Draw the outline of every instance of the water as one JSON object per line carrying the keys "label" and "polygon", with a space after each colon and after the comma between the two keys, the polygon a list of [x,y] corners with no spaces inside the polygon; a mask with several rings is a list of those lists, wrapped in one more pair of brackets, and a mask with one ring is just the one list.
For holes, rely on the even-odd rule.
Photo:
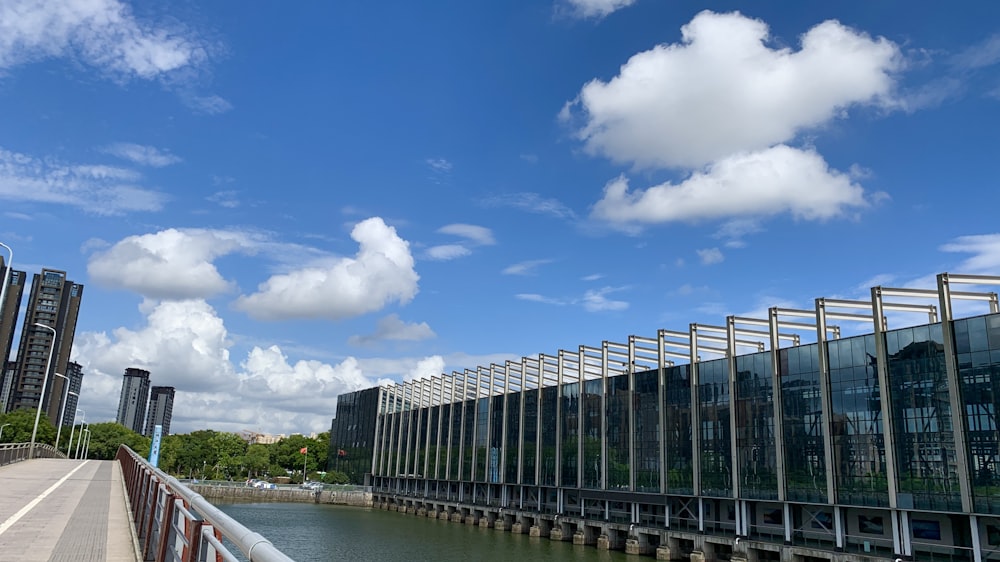
{"label": "water", "polygon": [[353,562],[373,560],[424,560],[466,562],[473,560],[522,560],[556,562],[568,561],[601,562],[622,562],[631,559],[621,552],[600,551],[591,546],[582,546],[524,535],[382,510],[307,503],[229,503],[216,506],[250,529],[263,535],[287,555],[299,562],[349,560]]}

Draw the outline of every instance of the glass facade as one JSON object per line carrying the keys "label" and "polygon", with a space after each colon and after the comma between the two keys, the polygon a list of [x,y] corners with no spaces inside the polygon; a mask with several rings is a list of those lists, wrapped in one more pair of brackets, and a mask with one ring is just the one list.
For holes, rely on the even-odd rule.
{"label": "glass facade", "polygon": [[823,403],[820,386],[819,350],[817,344],[779,349],[779,369],[783,412],[782,426],[785,456],[785,482],[787,498],[793,501],[816,502],[824,503],[828,501],[826,479],[826,462],[822,426],[822,415]]}
{"label": "glass facade", "polygon": [[965,427],[968,443],[968,460],[971,479],[972,497],[975,511],[982,513],[1000,515],[1000,427],[997,420],[997,412],[1000,407],[1000,314],[954,321],[955,350],[965,407]]}
{"label": "glass facade", "polygon": [[881,412],[881,392],[877,369],[875,337],[870,334],[828,342],[827,346],[830,369],[832,413],[831,430],[838,488],[837,502],[848,505],[889,506],[883,422]]}
{"label": "glass facade", "polygon": [[774,390],[772,380],[772,357],[770,351],[736,357],[736,398],[735,405],[737,448],[741,497],[756,499],[778,500],[778,486],[774,415]]}
{"label": "glass facade", "polygon": [[720,497],[732,497],[732,449],[730,419],[731,411],[727,359],[718,359],[704,362],[698,364],[699,383],[698,388],[698,398],[700,407],[701,483],[702,495]]}
{"label": "glass facade", "polygon": [[[759,540],[854,552],[899,553],[910,559],[927,559],[927,544],[972,552],[973,533],[981,531],[980,544],[1000,538],[990,518],[970,519],[969,514],[1000,516],[1000,312],[944,324],[934,323],[698,362],[694,365],[673,365],[605,378],[597,377],[596,362],[586,364],[590,379],[414,409],[408,401],[411,386],[389,398],[381,388],[341,396],[331,431],[330,467],[363,481],[374,464],[376,480],[402,494],[554,514],[568,514],[677,531],[746,536]],[[913,552],[894,551],[904,546],[908,529]],[[604,356],[603,373],[616,367]]]}

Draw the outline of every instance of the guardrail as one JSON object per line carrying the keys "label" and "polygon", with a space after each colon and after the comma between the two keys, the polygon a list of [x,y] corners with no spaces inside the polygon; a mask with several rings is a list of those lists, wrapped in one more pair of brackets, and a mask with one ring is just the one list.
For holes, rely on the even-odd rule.
{"label": "guardrail", "polygon": [[[0,445],[0,466],[22,461],[27,460],[29,456],[31,445],[30,443],[6,443]],[[66,458],[65,454],[58,451],[52,446],[47,444],[35,443],[35,458]]]}
{"label": "guardrail", "polygon": [[223,539],[227,540],[244,554],[250,562],[293,562],[290,558],[277,549],[263,536],[246,528],[174,478],[154,467],[123,444],[115,455],[122,469],[135,527],[143,560],[150,561],[203,562],[224,560],[234,562],[240,561],[223,543]]}

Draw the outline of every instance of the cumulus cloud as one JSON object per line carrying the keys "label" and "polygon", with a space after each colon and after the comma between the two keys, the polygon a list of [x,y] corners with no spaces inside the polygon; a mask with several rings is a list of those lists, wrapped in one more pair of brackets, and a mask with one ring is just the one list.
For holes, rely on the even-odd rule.
{"label": "cumulus cloud", "polygon": [[850,209],[868,207],[863,188],[853,182],[848,175],[831,169],[817,152],[781,145],[761,151],[737,154],[720,160],[703,171],[696,172],[679,184],[668,182],[642,190],[631,191],[627,179],[620,177],[607,183],[602,199],[595,204],[591,214],[596,219],[621,224],[665,222],[732,217],[765,217],[787,212],[800,219],[831,219]]}
{"label": "cumulus cloud", "polygon": [[136,164],[154,167],[162,167],[177,163],[182,160],[168,151],[149,146],[132,143],[122,143],[115,143],[104,148],[104,152],[132,162]]}
{"label": "cumulus cloud", "polygon": [[140,186],[141,176],[133,170],[114,166],[62,163],[49,158],[41,159],[0,148],[0,199],[29,202],[68,205],[95,215],[119,215],[136,211],[159,211],[167,200],[165,194]]}
{"label": "cumulus cloud", "polygon": [[398,341],[419,341],[436,337],[435,333],[426,322],[418,323],[408,323],[401,320],[397,314],[390,314],[379,321],[374,333],[362,336],[352,336],[349,340],[349,344],[360,346],[387,340]]}
{"label": "cumulus cloud", "polygon": [[602,18],[618,10],[634,4],[636,0],[566,0],[573,14],[582,18]]}
{"label": "cumulus cloud", "polygon": [[149,314],[145,325],[135,330],[119,328],[111,332],[83,332],[74,341],[74,359],[84,366],[86,391],[81,395],[81,407],[86,411],[88,422],[113,420],[124,368],[135,367],[148,369],[155,384],[175,387],[177,391],[172,430],[178,433],[207,428],[225,431],[263,428],[272,433],[328,430],[337,395],[385,382],[363,372],[357,359],[349,357],[334,365],[310,360],[291,361],[278,346],[253,347],[238,367],[230,359],[231,340],[223,322],[214,309],[202,299],[184,301],[144,302],[141,308]]}
{"label": "cumulus cloud", "polygon": [[117,0],[9,0],[0,4],[0,70],[46,58],[70,57],[119,78],[154,79],[185,68],[197,66],[206,59],[208,50],[205,42],[194,33],[178,25],[155,24],[139,21],[126,3]]}
{"label": "cumulus cloud", "polygon": [[589,152],[641,167],[671,167],[694,168],[738,152],[757,151],[792,139],[801,131],[818,127],[860,104],[893,105],[894,74],[902,60],[897,46],[884,38],[872,38],[832,20],[816,25],[800,37],[800,49],[770,47],[768,25],[737,13],[721,14],[704,11],[683,27],[681,43],[660,45],[630,58],[611,81],[594,80],[584,86],[575,100],[568,103],[561,115],[564,119],[583,121],[576,133]]}
{"label": "cumulus cloud", "polygon": [[206,298],[232,289],[234,285],[223,278],[213,263],[216,258],[238,251],[252,251],[252,244],[249,236],[243,233],[217,230],[190,229],[184,230],[169,229],[155,233],[131,236],[120,241],[107,250],[96,253],[89,259],[88,272],[94,281],[103,286],[130,290],[148,297],[166,299]]}
{"label": "cumulus cloud", "polygon": [[269,320],[300,318],[323,318],[335,320],[381,310],[391,302],[407,303],[417,294],[419,277],[414,268],[414,260],[409,249],[409,243],[398,236],[395,229],[385,224],[381,218],[376,217],[357,223],[350,236],[360,245],[356,256],[330,260],[322,264],[306,267],[271,277],[259,286],[255,294],[241,296],[234,305],[255,318]]}
{"label": "cumulus cloud", "polygon": [[443,357],[436,355],[421,359],[411,370],[404,374],[404,380],[409,381],[434,377],[442,375],[445,368],[445,361]]}

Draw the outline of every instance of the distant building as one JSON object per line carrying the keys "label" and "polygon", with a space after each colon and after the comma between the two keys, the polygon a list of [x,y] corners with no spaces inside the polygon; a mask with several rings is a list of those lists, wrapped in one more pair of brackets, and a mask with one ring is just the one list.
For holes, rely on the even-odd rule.
{"label": "distant building", "polygon": [[136,368],[127,368],[124,375],[116,422],[138,433],[142,433],[145,421],[147,401],[149,394],[149,371]]}
{"label": "distant building", "polygon": [[72,361],[68,363],[65,375],[69,378],[69,393],[66,394],[66,406],[63,415],[63,426],[71,427],[75,425],[75,416],[79,401],[79,395],[81,391],[83,374],[82,366],[78,363]]}
{"label": "distant building", "polygon": [[154,430],[156,425],[162,426],[162,435],[169,435],[175,391],[175,387],[163,386],[153,386],[150,394],[148,412],[145,435],[149,437],[153,436]]}
{"label": "distant building", "polygon": [[[18,348],[14,380],[8,410],[40,407],[49,417],[53,424],[57,423],[62,408],[65,380],[53,373],[65,373],[69,363],[84,286],[67,279],[66,272],[46,268],[39,274],[34,274]],[[46,369],[51,352],[51,365],[46,373]],[[37,325],[53,328],[55,333],[48,329]]]}
{"label": "distant building", "polygon": [[375,440],[375,429],[379,406],[381,388],[376,387],[341,395],[337,398],[336,417],[332,419],[327,464],[327,471],[338,471],[347,474],[353,483],[366,484],[370,476]]}
{"label": "distant building", "polygon": [[[10,391],[14,381],[14,362],[9,369],[7,363],[10,357],[26,276],[25,272],[11,269],[10,276],[6,292],[0,306],[0,363],[4,368],[0,373],[0,413],[6,412],[9,405]],[[7,273],[7,267],[4,259],[0,256],[0,284]]]}

